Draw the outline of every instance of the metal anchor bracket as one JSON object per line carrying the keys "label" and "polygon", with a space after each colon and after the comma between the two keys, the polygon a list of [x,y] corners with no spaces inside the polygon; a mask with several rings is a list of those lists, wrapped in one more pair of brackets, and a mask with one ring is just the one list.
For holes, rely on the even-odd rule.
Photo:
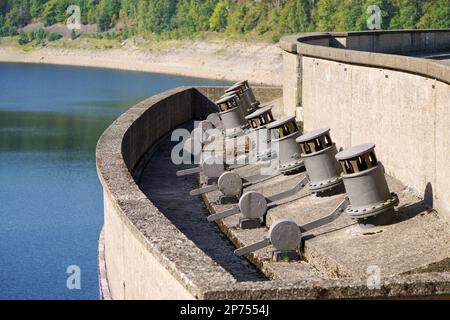
{"label": "metal anchor bracket", "polygon": [[[210,215],[207,220],[211,222],[241,213],[244,221],[253,220],[257,220],[259,221],[266,215],[269,205],[294,195],[306,186],[309,180],[308,176],[305,176],[291,189],[281,193],[266,197],[260,193],[253,191],[247,192],[240,198],[238,206],[232,208],[216,214]],[[258,226],[259,227],[261,223],[259,225],[251,224],[252,227]]]}
{"label": "metal anchor bracket", "polygon": [[235,255],[242,256],[267,247],[271,245],[275,248],[274,255],[274,260],[278,261],[280,258],[290,256],[296,256],[288,253],[294,253],[301,241],[302,237],[302,233],[307,232],[325,225],[339,218],[350,203],[347,196],[332,213],[322,218],[301,226],[298,226],[295,222],[285,219],[278,220],[271,226],[266,237],[260,241],[244,247],[235,250]]}

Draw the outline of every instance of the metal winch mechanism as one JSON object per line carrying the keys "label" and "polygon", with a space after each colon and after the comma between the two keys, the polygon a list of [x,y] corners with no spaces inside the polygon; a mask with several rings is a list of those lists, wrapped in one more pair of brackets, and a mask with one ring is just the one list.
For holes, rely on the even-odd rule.
{"label": "metal winch mechanism", "polygon": [[[273,259],[277,261],[298,259],[297,249],[302,239],[302,233],[308,232],[332,222],[341,216],[343,212],[356,219],[363,228],[386,225],[393,222],[395,215],[394,207],[399,203],[396,193],[390,193],[381,163],[378,162],[374,151],[375,144],[365,144],[350,148],[335,155],[335,159],[339,161],[342,171],[341,177],[348,194],[335,210],[328,215],[305,225],[299,226],[294,222],[284,219],[276,221],[270,228],[266,237],[259,242],[237,249],[235,253],[240,256],[262,249],[270,245],[274,246]],[[299,139],[303,153],[312,155],[311,150],[305,149],[314,145],[318,162],[325,160],[330,165],[332,156],[335,152],[335,147],[325,156],[319,157],[328,148],[316,147],[317,137],[323,137],[319,140],[330,148],[334,145],[328,138],[329,129],[321,129],[310,133]],[[312,178],[309,184],[310,190],[323,191],[322,187],[327,184],[329,188],[334,188],[334,180],[324,176],[314,176],[315,168],[305,162],[308,173],[318,179],[316,183]],[[334,176],[340,169],[325,165],[324,167],[331,168],[329,176]],[[322,180],[322,186],[318,182]],[[315,140],[315,144],[310,144]]]}
{"label": "metal winch mechanism", "polygon": [[225,132],[226,137],[231,138],[243,135],[244,131],[247,127],[247,123],[245,119],[245,115],[239,105],[239,98],[237,94],[226,96],[215,102],[219,109],[219,115],[223,125]]}
{"label": "metal winch mechanism", "polygon": [[193,155],[198,154],[198,146],[211,142],[210,136],[213,129],[217,129],[218,132],[225,131],[225,137],[232,138],[245,134],[244,130],[248,128],[245,116],[255,111],[260,104],[256,99],[254,94],[246,79],[235,84],[226,90],[224,95],[216,102],[219,112],[208,115],[207,119],[201,122],[199,127],[195,128],[190,138],[186,141],[184,150]]}
{"label": "metal winch mechanism", "polygon": [[336,145],[331,138],[330,133],[330,128],[323,128],[308,132],[296,139],[296,142],[300,145],[301,155],[310,180],[308,187],[311,192],[320,195],[335,194],[344,191],[343,184],[343,180],[341,176],[341,168],[335,158],[336,154],[338,153]]}
{"label": "metal winch mechanism", "polygon": [[304,167],[304,163],[301,157],[299,145],[296,140],[300,135],[300,131],[298,127],[294,116],[290,116],[273,122],[267,125],[267,129],[270,130],[272,149],[277,155],[278,167],[278,171],[284,174],[292,174],[297,172]]}
{"label": "metal winch mechanism", "polygon": [[[232,198],[240,197],[244,188],[256,183],[259,183],[279,175],[279,173],[271,174],[259,174],[243,177],[241,177],[237,172],[224,172],[219,178],[217,182],[211,185],[208,185],[198,189],[192,190],[190,194],[195,196],[215,191],[220,191],[225,197]],[[251,148],[257,152],[257,160],[263,160],[262,157],[269,158],[273,156],[273,152],[270,149],[270,139],[269,141],[266,126],[270,123],[275,121],[271,111],[272,106],[262,108],[246,118],[251,128],[250,132]]]}
{"label": "metal winch mechanism", "polygon": [[330,136],[330,128],[324,128],[307,133],[297,139],[304,157],[307,176],[302,179],[291,189],[269,197],[266,197],[260,193],[252,191],[246,193],[239,199],[239,206],[207,217],[209,221],[215,221],[233,215],[241,213],[240,227],[245,229],[262,227],[261,226],[269,207],[276,205],[280,201],[293,196],[306,186],[308,186],[309,192],[304,197],[312,193],[321,196],[328,196],[343,192],[343,181],[340,176],[341,170],[339,165],[335,158],[337,151],[336,145],[332,140]]}
{"label": "metal winch mechanism", "polygon": [[275,121],[272,112],[273,104],[259,109],[246,117],[246,119],[250,128],[249,133],[252,145],[257,161],[263,161],[271,159],[275,157],[276,153],[271,147],[271,138],[269,130],[268,131],[267,126]]}
{"label": "metal winch mechanism", "polygon": [[349,204],[349,199],[345,198],[333,212],[322,218],[301,226],[290,220],[286,219],[282,219],[278,220],[272,224],[266,236],[262,240],[247,246],[235,250],[235,255],[242,256],[267,247],[271,245],[276,249],[272,253],[272,257],[273,261],[292,261],[299,260],[300,257],[297,251],[303,237],[303,234],[330,223],[339,218]]}
{"label": "metal winch mechanism", "polygon": [[375,144],[363,144],[351,148],[338,153],[336,157],[340,164],[343,172],[342,176],[348,196],[350,200],[350,204],[345,212],[352,218],[357,220],[362,228],[386,225],[392,223],[395,218],[395,212],[394,207],[399,204],[398,196],[394,193],[390,192],[385,176],[384,168],[380,162],[378,162],[375,152]]}
{"label": "metal winch mechanism", "polygon": [[225,91],[225,96],[228,95],[236,94],[239,98],[241,102],[241,107],[245,115],[253,113],[260,106],[260,102],[256,98],[252,89],[249,84],[247,80],[243,80],[236,83],[226,90]]}
{"label": "metal winch mechanism", "polygon": [[208,221],[212,222],[232,216],[237,214],[241,214],[239,225],[241,229],[253,229],[262,227],[267,212],[271,207],[276,206],[278,202],[291,197],[295,195],[306,186],[310,179],[306,176],[298,182],[294,187],[286,191],[267,197],[260,193],[255,191],[250,191],[243,194],[239,200],[238,205],[227,210],[208,216]]}
{"label": "metal winch mechanism", "polygon": [[274,177],[278,175],[269,175],[259,174],[243,177],[241,177],[238,173],[234,172],[227,171],[222,173],[219,177],[217,181],[210,185],[205,186],[197,189],[192,190],[190,193],[191,196],[196,196],[204,194],[215,191],[220,191],[225,199],[234,199],[238,198],[242,195],[243,189],[257,183],[259,183]]}

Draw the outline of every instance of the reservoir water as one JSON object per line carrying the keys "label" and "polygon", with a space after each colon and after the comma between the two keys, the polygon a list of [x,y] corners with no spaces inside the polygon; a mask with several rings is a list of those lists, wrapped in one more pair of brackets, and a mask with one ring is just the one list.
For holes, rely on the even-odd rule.
{"label": "reservoir water", "polygon": [[[182,85],[223,85],[223,82],[155,74],[119,71],[103,69],[26,64],[0,63],[0,299],[98,299],[97,256],[97,242],[103,221],[102,191],[96,174],[95,159],[95,148],[98,138],[110,123],[131,106],[151,95]],[[67,289],[68,266],[79,268],[81,289]]]}

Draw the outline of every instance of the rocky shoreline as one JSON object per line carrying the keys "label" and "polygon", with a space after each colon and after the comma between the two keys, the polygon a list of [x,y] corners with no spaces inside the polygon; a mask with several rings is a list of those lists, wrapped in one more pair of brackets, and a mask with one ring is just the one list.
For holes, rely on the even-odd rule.
{"label": "rocky shoreline", "polygon": [[247,79],[255,85],[259,84],[280,86],[282,82],[282,62],[281,49],[275,44],[260,42],[247,42],[218,39],[219,40],[196,40],[173,42],[168,46],[159,49],[157,44],[153,44],[151,49],[138,47],[129,42],[121,44],[121,48],[100,49],[86,48],[67,48],[55,46],[49,46],[27,50],[20,47],[6,44],[0,45],[0,61],[7,62],[39,63],[91,67],[96,67],[135,71],[160,73],[221,80],[237,81],[243,79]]}

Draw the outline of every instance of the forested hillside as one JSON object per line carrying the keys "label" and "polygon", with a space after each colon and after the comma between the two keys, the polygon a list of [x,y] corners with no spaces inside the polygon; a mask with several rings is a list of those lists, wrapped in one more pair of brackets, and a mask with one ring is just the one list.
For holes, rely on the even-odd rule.
{"label": "forested hillside", "polygon": [[173,38],[189,37],[202,32],[221,32],[231,35],[255,35],[275,40],[285,34],[309,31],[367,30],[367,19],[371,16],[367,11],[368,6],[375,4],[381,8],[383,29],[440,28],[450,28],[450,0],[269,0],[265,1],[261,0],[0,0],[0,36],[16,35],[19,29],[31,22],[41,22],[48,26],[57,23],[64,23],[69,15],[66,11],[70,5],[78,5],[81,9],[81,24],[97,24],[97,31],[102,32],[118,25],[130,34],[147,34],[151,33]]}

